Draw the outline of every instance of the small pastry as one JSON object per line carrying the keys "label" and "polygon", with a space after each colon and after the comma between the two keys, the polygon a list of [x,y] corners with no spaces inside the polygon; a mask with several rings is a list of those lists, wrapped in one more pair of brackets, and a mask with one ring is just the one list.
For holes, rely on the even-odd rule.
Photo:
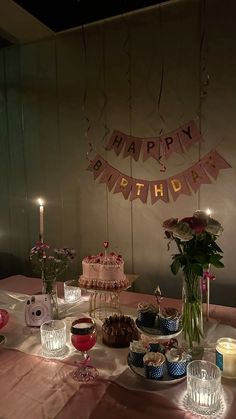
{"label": "small pastry", "polygon": [[163,308],[159,314],[160,326],[161,331],[165,334],[169,334],[174,333],[178,331],[180,326],[180,314],[178,310],[174,308],[170,307],[166,307],[168,308]]}
{"label": "small pastry", "polygon": [[152,352],[148,352],[143,358],[144,368],[146,378],[157,380],[163,377],[164,372],[165,360],[165,356],[161,353],[157,352],[157,353]]}
{"label": "small pastry", "polygon": [[168,373],[173,377],[180,377],[186,375],[186,371],[187,365],[191,360],[191,356],[185,352],[182,348],[172,348],[166,352],[165,357],[166,355]]}
{"label": "small pastry", "polygon": [[144,342],[135,340],[130,343],[130,350],[129,357],[131,364],[137,367],[143,367],[143,358],[149,349],[149,345],[148,347]]}
{"label": "small pastry", "polygon": [[148,327],[154,327],[157,314],[157,309],[152,304],[144,303],[139,303],[138,306],[137,310],[138,314],[138,319],[141,326]]}

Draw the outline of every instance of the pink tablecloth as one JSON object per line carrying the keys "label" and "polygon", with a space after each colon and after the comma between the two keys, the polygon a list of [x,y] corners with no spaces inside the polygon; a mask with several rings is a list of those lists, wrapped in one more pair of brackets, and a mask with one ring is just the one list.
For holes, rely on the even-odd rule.
{"label": "pink tablecloth", "polygon": [[[159,386],[155,383],[151,382],[145,385],[143,380],[133,374],[128,367],[117,377],[113,377],[112,381],[101,377],[94,383],[82,385],[75,382],[71,376],[74,366],[60,361],[54,361],[31,355],[18,351],[1,347],[0,354],[0,419],[7,419],[121,419],[127,419],[186,418],[194,418],[193,414],[187,412],[184,406],[184,397],[186,389],[186,380],[174,385]],[[0,289],[6,289],[23,293],[37,293],[40,289],[40,281],[18,276],[0,281]],[[235,419],[236,399],[236,386],[234,381],[229,382],[225,380],[223,384],[225,408],[218,417],[229,419]],[[217,318],[232,325],[236,323],[236,309],[223,307],[211,306],[211,313]],[[140,300],[153,300],[151,296],[125,292],[121,296],[122,304],[135,307]],[[165,303],[178,306],[180,302],[176,300],[170,300]]]}

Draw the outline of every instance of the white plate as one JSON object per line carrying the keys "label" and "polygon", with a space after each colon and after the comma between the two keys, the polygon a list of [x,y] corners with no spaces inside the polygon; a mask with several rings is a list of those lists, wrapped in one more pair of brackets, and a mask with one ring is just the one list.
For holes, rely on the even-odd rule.
{"label": "white plate", "polygon": [[164,334],[164,336],[160,330],[160,329],[153,327],[153,328],[141,326],[139,321],[140,320],[136,319],[135,324],[140,333],[157,338],[159,340],[165,340],[173,338],[179,335],[182,331],[182,329],[180,329],[176,332],[169,334]]}
{"label": "white plate", "polygon": [[167,368],[165,363],[164,368],[164,372],[163,377],[157,380],[146,378],[145,375],[144,368],[136,367],[131,364],[128,355],[128,357],[127,361],[130,368],[136,375],[149,382],[152,382],[158,384],[174,384],[182,381],[185,380],[186,376],[182,376],[178,378],[171,377],[168,373]]}

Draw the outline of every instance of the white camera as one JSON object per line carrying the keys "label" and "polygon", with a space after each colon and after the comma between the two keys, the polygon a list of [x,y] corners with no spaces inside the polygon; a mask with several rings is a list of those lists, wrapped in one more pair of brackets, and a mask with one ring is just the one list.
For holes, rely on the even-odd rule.
{"label": "white camera", "polygon": [[41,294],[43,295],[38,295],[32,296],[27,300],[25,308],[25,322],[27,326],[41,326],[41,324],[48,321],[52,319],[52,308],[50,298],[50,296],[46,294]]}

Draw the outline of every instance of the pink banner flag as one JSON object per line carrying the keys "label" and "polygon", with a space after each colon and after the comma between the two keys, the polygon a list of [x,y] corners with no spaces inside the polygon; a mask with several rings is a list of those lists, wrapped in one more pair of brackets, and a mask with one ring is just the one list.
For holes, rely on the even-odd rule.
{"label": "pink banner flag", "polygon": [[188,185],[186,181],[183,173],[180,173],[180,174],[173,176],[168,179],[168,186],[171,193],[174,201],[176,201],[178,197],[182,194],[189,195],[191,195],[191,192]]}
{"label": "pink banner flag", "polygon": [[143,140],[142,143],[143,161],[145,161],[151,157],[152,157],[157,160],[159,160],[160,156],[160,141],[159,139],[151,138],[149,139]]}
{"label": "pink banner flag", "polygon": [[125,144],[124,152],[123,156],[124,158],[130,156],[136,161],[138,161],[142,144],[142,142],[139,138],[131,137],[127,137]]}
{"label": "pink banner flag", "polygon": [[120,174],[120,172],[108,164],[107,165],[104,171],[99,179],[99,183],[106,183],[108,190],[111,191],[115,184]]}
{"label": "pink banner flag", "polygon": [[179,154],[183,153],[183,150],[178,137],[177,133],[173,133],[173,134],[165,136],[162,136],[161,139],[162,148],[165,159],[168,159],[170,155],[174,152],[178,153]]}
{"label": "pink banner flag", "polygon": [[138,198],[144,203],[146,203],[148,194],[149,182],[145,180],[141,179],[134,179],[132,187],[130,199],[131,201],[137,198]]}
{"label": "pink banner flag", "polygon": [[151,201],[152,205],[158,201],[158,200],[162,200],[167,203],[169,202],[168,188],[167,181],[165,180],[158,180],[154,181],[150,181],[149,184],[150,185]]}
{"label": "pink banner flag", "polygon": [[184,174],[185,178],[190,186],[195,193],[197,192],[202,184],[211,184],[211,181],[201,164],[201,162],[199,162],[194,165],[185,171]]}
{"label": "pink banner flag", "polygon": [[87,168],[87,170],[92,171],[93,173],[94,179],[95,179],[105,170],[107,163],[98,153],[97,155]]}
{"label": "pink banner flag", "polygon": [[125,143],[127,136],[127,135],[119,131],[115,130],[114,130],[109,141],[108,145],[106,146],[106,150],[109,150],[114,149],[116,155],[119,155]]}
{"label": "pink banner flag", "polygon": [[127,200],[130,194],[134,179],[128,176],[121,174],[120,174],[116,183],[115,189],[114,189],[113,193],[117,193],[121,192],[126,200]]}
{"label": "pink banner flag", "polygon": [[181,127],[178,131],[178,134],[181,144],[186,148],[184,149],[189,150],[193,143],[198,142],[200,143],[203,142],[203,139],[200,132],[197,127],[194,121],[190,121],[190,122]]}
{"label": "pink banner flag", "polygon": [[231,168],[231,166],[216,150],[212,150],[210,153],[201,159],[202,164],[205,170],[215,179],[217,179],[220,170],[223,169]]}

